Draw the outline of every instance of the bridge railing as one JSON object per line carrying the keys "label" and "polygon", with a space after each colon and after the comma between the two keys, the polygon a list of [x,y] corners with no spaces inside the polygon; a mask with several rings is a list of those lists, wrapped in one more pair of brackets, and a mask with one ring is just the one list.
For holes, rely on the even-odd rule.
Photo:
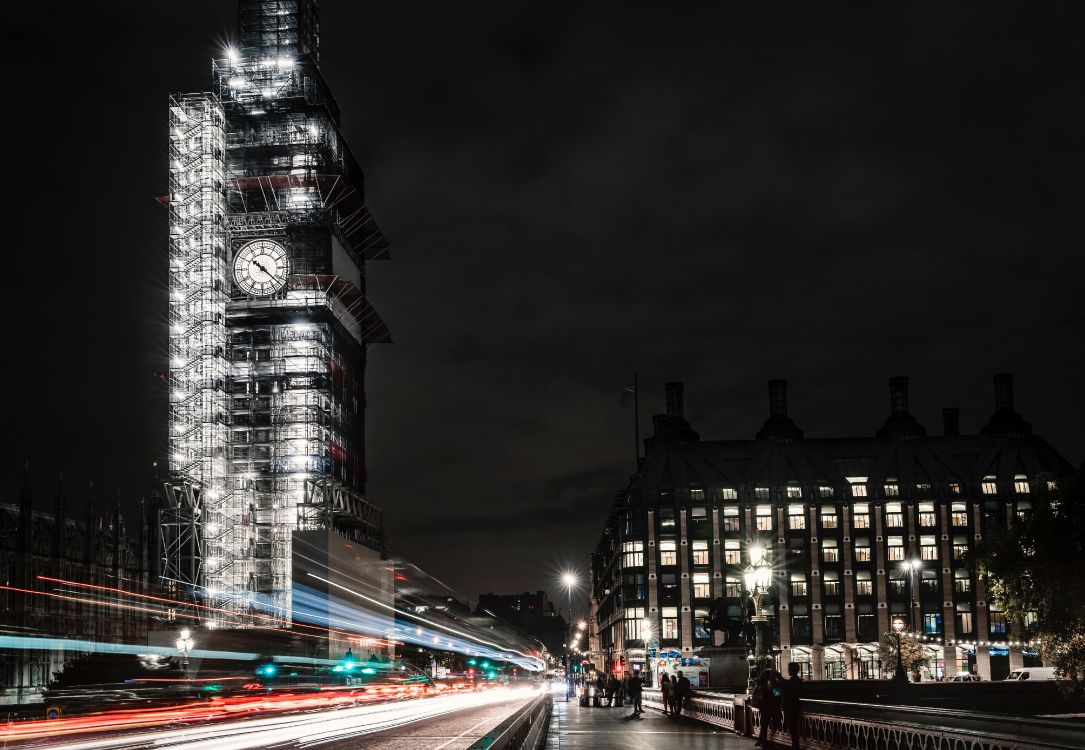
{"label": "bridge railing", "polygon": [[545,741],[552,705],[552,693],[548,691],[531,700],[531,701],[473,743],[467,750],[535,750]]}
{"label": "bridge railing", "polygon": [[[931,716],[929,711],[887,706],[873,707],[895,715],[892,719],[881,720],[868,717],[843,716],[810,709],[824,702],[823,709],[830,709],[829,702],[805,701],[800,729],[799,746],[810,750],[1064,750],[1085,746],[1085,727],[1078,742],[1066,737],[1038,737],[1039,732],[1025,731],[1019,734],[1007,734],[982,725],[995,723],[988,720],[971,722],[971,727],[945,727],[945,720],[960,721],[962,712],[947,712],[941,716]],[[688,700],[682,712],[685,716],[747,736],[759,736],[763,714],[746,696],[717,693],[699,693]],[[780,721],[779,729],[768,729],[767,738],[778,746],[791,746],[791,736]],[[644,693],[644,706],[659,710],[663,708],[661,693],[656,689]],[[934,724],[941,717],[943,726]]]}

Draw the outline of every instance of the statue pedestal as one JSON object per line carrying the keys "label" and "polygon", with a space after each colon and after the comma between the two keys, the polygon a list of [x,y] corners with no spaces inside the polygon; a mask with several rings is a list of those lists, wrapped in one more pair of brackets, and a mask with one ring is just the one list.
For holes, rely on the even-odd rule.
{"label": "statue pedestal", "polygon": [[709,680],[711,688],[742,694],[746,694],[749,675],[749,667],[746,648],[739,646],[722,646],[718,647],[707,647],[696,650],[695,655],[699,657],[709,659]]}

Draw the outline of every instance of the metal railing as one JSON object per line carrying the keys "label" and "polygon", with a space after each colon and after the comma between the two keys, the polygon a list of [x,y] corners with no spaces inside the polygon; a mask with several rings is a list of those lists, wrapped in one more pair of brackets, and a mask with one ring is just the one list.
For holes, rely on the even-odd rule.
{"label": "metal railing", "polygon": [[[804,710],[801,721],[799,746],[811,750],[1063,750],[1085,747],[1085,729],[1078,725],[1070,727],[1066,723],[1000,716],[971,712],[935,710],[912,707],[858,704],[840,704],[876,710],[886,718],[843,716],[810,709],[832,710],[832,701],[804,701]],[[745,697],[720,694],[701,694],[688,699],[682,710],[684,716],[747,736],[758,736],[761,728],[762,712]],[[791,746],[791,737],[781,721],[778,729],[768,729],[767,739],[780,746]],[[662,697],[658,690],[645,691],[643,703],[647,707],[663,710]],[[1007,733],[1002,727],[1020,725],[1018,734]]]}
{"label": "metal railing", "polygon": [[468,750],[535,750],[543,744],[549,723],[552,705],[552,693],[548,691],[533,700],[469,746]]}

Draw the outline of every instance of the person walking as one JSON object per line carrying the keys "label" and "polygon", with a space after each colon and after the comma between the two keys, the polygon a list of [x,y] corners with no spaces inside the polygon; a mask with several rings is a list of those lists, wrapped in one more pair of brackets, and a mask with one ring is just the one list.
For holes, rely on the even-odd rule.
{"label": "person walking", "polygon": [[672,690],[672,685],[669,677],[665,672],[661,678],[661,689],[663,709],[664,716],[670,712],[670,702]]}
{"label": "person walking", "polygon": [[803,681],[799,674],[800,668],[798,663],[792,662],[788,666],[789,678],[782,683],[781,689],[782,693],[781,704],[784,714],[784,720],[785,726],[791,737],[792,749],[798,750],[801,732],[802,717],[801,700],[803,689]]}
{"label": "person walking", "polygon": [[782,693],[782,675],[776,670],[772,660],[765,659],[760,670],[757,683],[757,703],[760,713],[760,726],[759,739],[755,744],[761,746],[768,746],[767,733],[770,728],[774,731],[780,727],[780,705]]}
{"label": "person walking", "polygon": [[633,705],[633,711],[630,718],[640,718],[639,714],[644,713],[642,706],[642,695],[643,681],[638,671],[634,672],[629,679],[628,689],[628,693]]}
{"label": "person walking", "polygon": [[683,671],[678,671],[677,674],[676,684],[672,686],[675,696],[675,716],[681,716],[683,710],[692,696],[692,685],[690,680],[684,676]]}

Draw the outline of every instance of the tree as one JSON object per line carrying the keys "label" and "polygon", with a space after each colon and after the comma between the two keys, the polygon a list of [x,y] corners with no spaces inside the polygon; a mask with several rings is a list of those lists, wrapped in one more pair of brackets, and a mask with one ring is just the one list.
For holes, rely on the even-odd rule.
{"label": "tree", "polygon": [[1060,686],[1069,697],[1085,696],[1085,576],[1080,575],[1080,567],[1085,558],[1085,464],[1050,492],[1045,484],[1034,488],[1033,507],[1009,527],[990,530],[974,556],[974,561],[987,579],[989,598],[1002,607],[1009,619],[1019,621],[1035,620],[1034,630],[1017,636],[1039,640],[1043,657],[1052,660],[1061,673]]}
{"label": "tree", "polygon": [[[900,645],[901,658],[905,671],[911,674],[918,680],[920,668],[928,662],[928,658],[918,638],[910,633],[902,633]],[[879,657],[885,672],[890,675],[895,674],[897,667],[897,645],[898,633],[888,630],[883,636],[879,645]]]}

